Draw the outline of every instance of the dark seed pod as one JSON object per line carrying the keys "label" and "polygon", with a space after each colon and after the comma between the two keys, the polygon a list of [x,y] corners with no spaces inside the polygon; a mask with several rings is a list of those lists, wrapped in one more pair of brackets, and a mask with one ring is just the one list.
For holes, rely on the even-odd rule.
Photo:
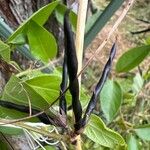
{"label": "dark seed pod", "polygon": [[65,118],[66,117],[67,111],[67,107],[65,95],[64,91],[66,90],[68,81],[68,77],[67,64],[67,58],[64,54],[63,70],[62,75],[62,81],[60,87],[60,95],[62,95],[60,98],[59,103],[60,109],[60,113],[62,116],[63,114]]}
{"label": "dark seed pod", "polygon": [[[60,117],[55,115],[56,114],[52,113],[51,116],[46,114],[47,113],[44,113],[37,116],[38,119],[39,117],[39,119],[42,123],[47,124],[55,125],[61,127],[66,127],[66,123],[65,125],[63,118]],[[29,106],[26,106],[15,104],[14,103],[2,100],[0,100],[0,106],[1,106],[5,108],[13,109],[24,113],[29,113],[30,111]],[[32,108],[31,110],[32,114],[30,115],[34,115],[41,112],[40,110],[34,109]]]}
{"label": "dark seed pod", "polygon": [[93,92],[93,94],[88,105],[83,118],[82,122],[82,126],[83,128],[86,124],[88,120],[96,105],[98,97],[103,87],[108,76],[111,69],[112,62],[114,58],[116,51],[116,47],[115,43],[114,43],[111,50],[109,58],[103,70],[102,75]]}
{"label": "dark seed pod", "polygon": [[69,10],[67,10],[65,14],[64,21],[64,25],[65,43],[65,53],[67,57],[67,64],[69,79],[70,83],[69,84],[69,89],[72,96],[72,106],[75,118],[75,130],[78,130],[80,122],[81,122],[82,110],[81,105],[79,99],[79,86],[77,74],[78,68],[78,63],[77,59],[75,46],[74,41],[73,34],[71,28],[71,26],[69,20]]}

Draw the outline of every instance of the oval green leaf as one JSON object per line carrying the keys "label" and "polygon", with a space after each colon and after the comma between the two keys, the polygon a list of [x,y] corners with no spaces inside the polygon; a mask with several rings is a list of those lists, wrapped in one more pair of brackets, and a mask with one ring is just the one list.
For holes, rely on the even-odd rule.
{"label": "oval green leaf", "polygon": [[30,99],[32,106],[33,107],[40,108],[38,109],[46,108],[48,104],[45,100],[28,85],[24,82],[23,82],[18,78],[16,76],[12,76],[9,81],[6,85],[4,89],[4,91],[2,95],[2,99],[5,100],[19,104],[26,105],[28,105],[29,98]]}
{"label": "oval green leaf", "polygon": [[141,139],[145,140],[150,141],[150,124],[146,125],[145,125],[137,127],[134,129],[136,133]]}
{"label": "oval green leaf", "polygon": [[8,42],[11,43],[11,41],[15,39],[17,36],[25,31],[26,27],[30,21],[31,19],[37,23],[38,24],[42,26],[47,20],[50,15],[57,5],[58,5],[59,1],[55,0],[57,1],[55,1],[43,7],[36,12],[30,17],[29,18],[29,19],[25,21],[25,22],[21,24],[19,28],[9,37]]}
{"label": "oval green leaf", "polygon": [[121,56],[117,62],[116,67],[116,71],[119,72],[125,72],[129,71],[140,64],[146,57],[150,52],[150,45],[144,45],[146,46],[137,47],[133,48],[126,52]]}
{"label": "oval green leaf", "polygon": [[29,44],[31,51],[32,54],[37,58],[43,61],[43,62],[47,62],[51,59],[55,57],[57,52],[57,46],[56,41],[53,35],[47,31],[47,30],[40,26],[35,22],[34,21],[30,21],[30,23],[28,27],[27,37],[28,37]]}
{"label": "oval green leaf", "polygon": [[138,146],[138,142],[136,138],[134,137],[136,136],[130,135],[129,135],[127,139],[128,150],[139,150]]}
{"label": "oval green leaf", "polygon": [[107,81],[102,90],[100,96],[101,107],[104,114],[108,122],[111,122],[114,118],[118,111],[121,105],[122,99],[122,91],[120,85],[116,82],[112,80],[107,80]]}
{"label": "oval green leaf", "polygon": [[[47,75],[36,77],[32,79],[26,81],[27,84],[36,92],[42,97],[50,104],[51,103],[57,99],[60,93],[60,89],[61,77],[56,75],[50,74],[52,75]],[[71,96],[69,92],[67,92],[66,95],[67,101],[70,101],[71,100]]]}
{"label": "oval green leaf", "polygon": [[122,147],[122,148],[126,146],[126,144],[124,140],[121,135],[114,131],[106,127],[104,123],[100,118],[101,117],[95,116],[97,115],[92,115],[89,122],[86,127],[84,131],[84,134],[90,139],[96,143],[97,143],[103,146],[115,149],[117,147]]}

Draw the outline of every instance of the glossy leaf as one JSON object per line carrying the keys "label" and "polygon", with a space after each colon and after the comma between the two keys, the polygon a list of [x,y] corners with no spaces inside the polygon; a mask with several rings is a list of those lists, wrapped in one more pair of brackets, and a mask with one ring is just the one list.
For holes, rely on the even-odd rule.
{"label": "glossy leaf", "polygon": [[134,129],[136,133],[141,139],[145,140],[150,141],[150,124],[146,125],[140,126],[139,127],[135,127],[135,129]]}
{"label": "glossy leaf", "polygon": [[97,116],[96,115],[92,115],[89,122],[86,127],[84,133],[87,137],[96,143],[97,143],[103,146],[115,149],[115,148],[119,146],[119,147],[123,147],[122,148],[126,146],[124,139],[116,132],[106,127],[102,120]]}
{"label": "glossy leaf", "polygon": [[17,35],[16,38],[15,37],[12,41],[8,42],[11,44],[18,45],[22,45],[26,43],[27,43],[27,39],[26,34],[22,33],[21,33]]}
{"label": "glossy leaf", "polygon": [[109,4],[97,19],[93,25],[88,31],[85,36],[85,42],[84,47],[86,48],[91,42],[95,37],[102,29],[104,26],[114,14],[120,7],[123,3],[126,0],[112,0]]}
{"label": "glossy leaf", "polygon": [[100,99],[101,105],[102,110],[108,122],[111,122],[114,118],[118,111],[121,105],[122,99],[122,91],[120,85],[116,82],[112,80],[107,80],[106,84],[104,86],[100,95]]}
{"label": "glossy leaf", "polygon": [[[27,84],[24,82],[23,82],[18,78],[14,76],[12,76],[8,83],[6,85],[3,92],[2,97],[1,99],[4,100],[12,102],[18,104],[27,106],[28,104],[29,106],[29,101],[30,99],[32,109],[33,108],[36,108],[40,110],[46,109],[48,105],[48,101],[47,103],[44,98],[43,98],[37,93]],[[15,111],[17,110],[5,108],[0,106],[0,116],[1,118],[16,119],[24,117],[26,117],[30,114],[19,112],[21,111]],[[29,120],[26,121],[36,121],[37,123],[38,119],[37,118],[33,118]]]}
{"label": "glossy leaf", "polygon": [[[60,89],[61,77],[60,77],[56,75],[43,75],[45,76],[36,77],[30,80],[27,80],[26,83],[35,91],[41,96],[49,103],[53,102],[59,95],[60,91]],[[67,93],[68,99],[70,99],[70,94],[68,95]]]}
{"label": "glossy leaf", "polygon": [[27,84],[26,83],[21,81],[20,79],[15,76],[12,76],[8,83],[6,85],[4,89],[4,91],[2,95],[2,99],[5,100],[19,104],[26,105],[28,105],[29,98],[30,99],[32,106],[40,109],[47,107],[48,103],[37,93]]}
{"label": "glossy leaf", "polygon": [[[32,79],[26,80],[26,83],[35,91],[41,96],[49,103],[50,103],[57,99],[58,95],[59,97],[60,89],[61,77],[58,72],[55,74],[43,75],[36,77],[35,77]],[[89,98],[89,96],[84,88],[81,88],[81,95],[80,100],[82,104],[83,108],[84,107],[87,105],[87,101]],[[67,91],[66,96],[67,101],[70,106],[71,103],[71,96],[69,91]]]}
{"label": "glossy leaf", "polygon": [[39,59],[43,61],[43,62],[47,62],[51,59],[55,57],[57,52],[57,46],[56,41],[53,35],[33,21],[30,21],[30,23],[28,27],[28,33],[27,33],[29,44],[31,51],[31,53]]}
{"label": "glossy leaf", "polygon": [[129,135],[127,139],[128,150],[139,150],[138,146],[138,142],[136,138],[134,137],[136,136],[130,135]]}
{"label": "glossy leaf", "polygon": [[27,26],[31,19],[37,23],[38,24],[42,26],[47,20],[50,15],[57,5],[58,5],[59,1],[55,1],[43,7],[36,12],[28,19],[22,24],[20,26],[13,34],[9,37],[8,42],[10,42],[16,38],[19,34],[24,33]]}
{"label": "glossy leaf", "polygon": [[11,52],[9,45],[5,44],[4,42],[0,41],[0,56],[7,62],[11,61],[10,60],[10,50]]}
{"label": "glossy leaf", "polygon": [[150,52],[150,45],[143,45],[145,46],[137,47],[133,48],[123,54],[119,59],[116,65],[116,71],[119,72],[125,72],[129,71],[140,64],[146,57]]}

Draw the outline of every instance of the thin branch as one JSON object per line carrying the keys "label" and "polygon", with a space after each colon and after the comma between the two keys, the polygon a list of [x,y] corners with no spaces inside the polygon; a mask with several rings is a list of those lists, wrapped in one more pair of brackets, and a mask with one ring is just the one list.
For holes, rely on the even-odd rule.
{"label": "thin branch", "polygon": [[[61,141],[67,142],[69,138],[67,135],[62,135],[48,132],[48,131],[35,127],[33,127],[23,123],[24,122],[18,122],[16,123],[12,123],[16,126],[18,126],[22,128],[26,129],[30,131],[33,131],[40,134],[47,136],[47,137],[55,139]],[[9,123],[9,121],[2,119],[4,120],[1,120],[2,123],[0,123],[1,126],[2,124],[3,123]]]}
{"label": "thin branch", "polygon": [[131,31],[130,33],[134,35],[136,34],[147,33],[145,32],[150,32],[150,28],[146,28],[148,29],[144,29],[139,31]]}

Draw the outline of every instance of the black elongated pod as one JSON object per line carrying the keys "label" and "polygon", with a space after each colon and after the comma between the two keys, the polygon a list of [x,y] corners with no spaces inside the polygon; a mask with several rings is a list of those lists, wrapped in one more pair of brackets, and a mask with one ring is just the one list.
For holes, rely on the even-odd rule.
{"label": "black elongated pod", "polygon": [[82,113],[82,109],[81,104],[79,100],[79,85],[77,75],[78,67],[78,63],[77,59],[75,46],[74,41],[73,34],[71,28],[71,26],[69,20],[69,10],[67,10],[64,17],[64,25],[65,43],[65,53],[67,57],[67,64],[69,79],[69,89],[72,96],[72,106],[75,118],[75,130],[77,131],[79,127],[79,125],[81,121]]}
{"label": "black elongated pod", "polygon": [[[66,125],[62,123],[64,122],[60,120],[56,115],[52,114],[52,116],[48,115],[45,113],[38,115],[37,117],[42,123],[46,124],[57,125],[55,126],[65,127]],[[5,108],[13,109],[24,113],[28,113],[29,115],[29,111],[30,111],[28,106],[21,105],[15,104],[11,102],[2,100],[0,100],[0,106],[1,106]],[[34,109],[32,107],[31,111],[33,116],[34,115],[37,114],[41,112],[40,110]]]}
{"label": "black elongated pod", "polygon": [[108,76],[111,69],[111,67],[116,51],[116,44],[114,43],[111,49],[109,58],[103,70],[102,75],[94,90],[91,98],[88,105],[83,118],[82,122],[82,126],[83,128],[86,124],[88,120],[96,105],[98,97],[103,87]]}
{"label": "black elongated pod", "polygon": [[59,104],[60,110],[60,114],[63,115],[65,114],[66,116],[67,112],[67,107],[65,95],[64,91],[66,90],[68,81],[68,77],[67,64],[67,58],[65,54],[64,56],[63,68],[62,77],[62,81],[60,85],[60,95],[63,95],[60,97]]}

